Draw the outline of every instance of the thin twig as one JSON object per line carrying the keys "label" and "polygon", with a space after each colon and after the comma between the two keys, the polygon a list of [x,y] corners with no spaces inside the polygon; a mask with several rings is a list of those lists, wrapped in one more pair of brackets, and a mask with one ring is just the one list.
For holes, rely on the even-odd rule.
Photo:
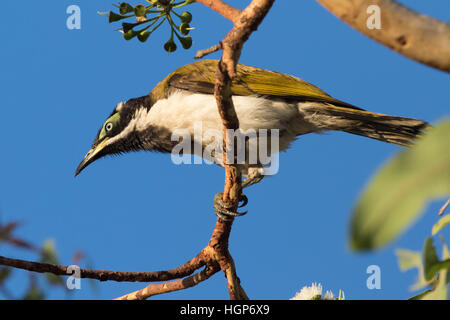
{"label": "thin twig", "polygon": [[[167,271],[145,272],[124,272],[104,270],[100,270],[80,269],[80,277],[104,281],[129,282],[156,282],[182,278],[190,275],[198,269],[205,265],[202,254],[201,252],[199,255],[182,265],[176,268]],[[73,273],[67,273],[68,266],[55,265],[46,263],[35,262],[8,258],[0,256],[0,265],[41,273],[50,273],[62,276],[69,276]]]}
{"label": "thin twig", "polygon": [[447,201],[442,207],[439,211],[439,214],[437,215],[442,216],[447,208],[450,204],[450,199],[447,200]]}
{"label": "thin twig", "polygon": [[208,279],[220,270],[216,263],[212,266],[207,266],[201,271],[189,277],[168,282],[161,283],[157,284],[151,284],[146,287],[142,289],[123,296],[114,300],[143,300],[153,296],[165,293],[186,289],[194,286]]}
{"label": "thin twig", "polygon": [[207,49],[198,50],[195,56],[194,55],[194,59],[200,59],[210,54],[218,51],[222,49],[222,44],[220,43],[218,44],[213,46]]}

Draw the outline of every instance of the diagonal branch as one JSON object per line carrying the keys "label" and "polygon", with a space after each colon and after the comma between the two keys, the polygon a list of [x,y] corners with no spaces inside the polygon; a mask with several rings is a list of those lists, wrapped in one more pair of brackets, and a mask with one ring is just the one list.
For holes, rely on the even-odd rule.
{"label": "diagonal branch", "polygon": [[[182,278],[190,275],[205,265],[204,255],[202,251],[199,255],[182,265],[176,268],[167,271],[145,272],[126,272],[103,270],[80,269],[80,277],[102,281],[133,282],[156,282]],[[67,272],[68,266],[64,266],[16,259],[13,259],[0,256],[0,265],[7,266],[39,273],[51,273],[55,275],[68,276],[72,274],[72,272]]]}
{"label": "diagonal branch", "polygon": [[215,45],[207,49],[198,50],[195,56],[194,55],[194,59],[200,59],[210,54],[218,51],[222,49],[222,43]]}
{"label": "diagonal branch", "polygon": [[201,271],[189,277],[182,279],[156,284],[151,284],[144,288],[140,290],[136,291],[115,299],[116,300],[143,300],[155,295],[186,289],[194,286],[208,279],[220,270],[217,265],[214,265],[206,267]]}
{"label": "diagonal branch", "polygon": [[[316,0],[340,19],[365,35],[395,51],[411,59],[446,72],[450,72],[450,25],[444,22],[416,12],[393,0]],[[369,17],[367,10],[370,5],[376,5],[380,8],[381,24],[381,29],[369,29],[367,25],[367,20]]]}
{"label": "diagonal branch", "polygon": [[227,19],[233,22],[237,22],[236,21],[239,17],[241,13],[241,10],[235,8],[220,0],[195,0],[200,3],[201,3],[206,6],[220,14]]}

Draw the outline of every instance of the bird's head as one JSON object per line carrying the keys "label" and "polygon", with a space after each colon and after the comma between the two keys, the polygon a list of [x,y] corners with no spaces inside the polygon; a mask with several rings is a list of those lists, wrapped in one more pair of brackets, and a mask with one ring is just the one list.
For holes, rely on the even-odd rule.
{"label": "bird's head", "polygon": [[107,155],[119,154],[131,151],[138,151],[142,149],[142,145],[138,135],[136,127],[137,121],[140,111],[147,111],[147,97],[132,99],[126,102],[119,103],[114,110],[101,127],[89,151],[81,162],[76,170],[75,175],[76,176],[91,163]]}

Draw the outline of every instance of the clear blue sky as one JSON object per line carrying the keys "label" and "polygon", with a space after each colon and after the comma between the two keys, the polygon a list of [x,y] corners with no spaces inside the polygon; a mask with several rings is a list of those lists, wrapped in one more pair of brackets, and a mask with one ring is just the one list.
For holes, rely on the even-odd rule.
{"label": "clear blue sky", "polygon": [[[129,271],[154,271],[176,267],[191,258],[207,243],[216,219],[212,209],[212,197],[223,189],[224,169],[207,165],[173,165],[169,155],[143,152],[99,160],[74,180],[74,170],[88,149],[98,129],[118,102],[147,94],[156,83],[177,67],[192,62],[196,51],[217,43],[232,26],[228,21],[198,4],[191,5],[194,45],[190,51],[181,50],[169,55],[162,49],[169,30],[153,35],[145,45],[135,40],[127,42],[115,31],[120,25],[110,25],[97,11],[108,11],[116,1],[106,0],[12,1],[2,1],[0,84],[2,95],[2,124],[0,128],[0,208],[2,221],[18,220],[24,223],[16,234],[39,245],[49,238],[55,240],[61,264],[70,264],[74,251],[84,251],[97,269]],[[302,136],[288,152],[281,155],[279,173],[247,191],[250,213],[234,223],[230,246],[243,286],[252,299],[289,299],[304,286],[316,281],[336,293],[342,288],[349,299],[403,299],[412,295],[407,289],[414,282],[415,272],[400,273],[394,252],[396,248],[422,249],[425,237],[429,234],[443,200],[431,203],[422,218],[394,243],[374,253],[358,254],[350,252],[347,243],[351,210],[360,191],[380,165],[398,151],[399,147],[357,136],[341,133]],[[412,117],[434,122],[450,112],[450,80],[449,75],[411,61],[361,35],[337,19],[314,1],[276,1],[272,11],[244,48],[240,62],[298,76],[315,84],[337,98],[376,112]],[[224,275],[218,274],[211,279],[191,289],[158,297],[170,299],[228,299]],[[142,288],[146,284],[99,283],[97,292],[91,290],[87,281],[82,280],[82,289],[74,293],[74,299],[109,299]],[[415,0],[406,3],[417,10],[449,22],[450,4],[448,0]],[[82,11],[82,30],[66,29],[66,7],[78,4]],[[382,273],[381,290],[368,290],[366,268],[373,264],[379,265]],[[36,257],[28,252],[0,246],[0,254],[23,259]],[[26,272],[16,271],[9,288],[22,288],[27,281]],[[53,290],[49,298],[65,298],[63,290]],[[228,3],[243,7],[247,3],[235,0]]]}

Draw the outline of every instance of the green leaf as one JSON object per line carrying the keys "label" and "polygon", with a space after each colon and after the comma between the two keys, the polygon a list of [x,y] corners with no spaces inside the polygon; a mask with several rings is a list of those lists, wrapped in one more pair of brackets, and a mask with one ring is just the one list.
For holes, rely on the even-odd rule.
{"label": "green leaf", "polygon": [[429,289],[410,298],[407,300],[424,300],[427,295],[433,292],[433,290]]}
{"label": "green leaf", "polygon": [[[40,261],[43,263],[47,263],[56,265],[60,264],[59,263],[56,252],[54,240],[50,239],[46,240],[42,248],[41,253],[41,257]],[[52,285],[63,285],[64,283],[63,279],[60,277],[50,273],[46,273],[45,275],[48,282]]]}
{"label": "green leaf", "polygon": [[422,259],[422,252],[416,251],[397,249],[395,253],[397,255],[399,267],[401,271],[405,271],[409,270],[413,268],[418,268],[418,275],[415,283],[410,288],[411,291],[416,291],[425,287],[431,283],[425,280],[424,275]]}
{"label": "green leaf", "polygon": [[12,269],[10,268],[9,268],[4,267],[0,268],[0,287],[4,281],[9,277],[12,271]]}
{"label": "green leaf", "polygon": [[120,4],[120,14],[124,15],[128,13],[134,12],[134,8],[128,3],[124,2]]}
{"label": "green leaf", "polygon": [[421,253],[416,251],[406,250],[402,249],[398,249],[395,253],[396,253],[398,259],[399,267],[401,271],[406,271],[413,268],[418,268],[422,266],[422,260]]}
{"label": "green leaf", "polygon": [[41,257],[40,261],[43,263],[56,264],[58,264],[58,261],[55,246],[54,240],[50,239],[49,239],[47,240],[46,240],[42,248],[41,253]]}
{"label": "green leaf", "polygon": [[436,249],[433,244],[433,240],[431,237],[427,237],[425,242],[424,251],[423,249],[424,271],[425,278],[428,282],[429,281],[433,278],[437,270],[434,270],[433,266],[437,265],[439,263],[439,259],[437,254]]}
{"label": "green leaf", "polygon": [[354,250],[369,250],[383,246],[390,242],[408,227],[419,215],[427,202],[432,198],[444,197],[450,195],[450,120],[445,120],[422,136],[413,147],[400,152],[377,173],[359,199],[354,210],[351,224],[350,247]]}
{"label": "green leaf", "polygon": [[114,11],[110,11],[109,16],[108,14],[109,19],[109,23],[115,22],[123,19],[126,18],[126,17],[113,12]]}
{"label": "green leaf", "polygon": [[440,218],[440,219],[432,228],[432,235],[435,235],[440,231],[447,225],[450,224],[450,214],[449,214]]}
{"label": "green leaf", "polygon": [[[447,260],[449,260],[450,258],[450,253],[446,244],[444,242],[443,249],[442,259]],[[450,268],[447,268],[447,272],[445,278],[446,276],[446,283],[450,283]]]}
{"label": "green leaf", "polygon": [[[433,289],[427,290],[408,299],[410,300],[443,300],[449,298],[447,285],[450,281],[450,276],[449,267],[443,269],[439,272],[439,276],[437,280],[433,282]],[[427,238],[425,245],[425,251],[427,251],[430,256],[428,259],[432,261],[436,261],[437,255],[433,246],[431,238]],[[445,261],[450,259],[450,254],[448,248],[446,244],[443,244],[443,250],[442,259]]]}
{"label": "green leaf", "polygon": [[23,298],[25,300],[41,300],[45,299],[45,294],[41,288],[34,284],[32,284],[29,288],[27,292]]}
{"label": "green leaf", "polygon": [[425,279],[428,281],[432,280],[436,273],[442,269],[446,269],[450,268],[450,258],[443,258],[446,260],[440,261],[436,252],[436,249],[433,244],[433,240],[431,237],[427,237],[423,253],[424,257],[424,271]]}
{"label": "green leaf", "polygon": [[[439,276],[435,287],[430,291],[422,293],[424,294],[419,298],[422,300],[444,300],[449,298],[447,284],[449,281],[449,272],[450,265],[449,264],[439,272]],[[450,255],[448,249],[448,247],[444,244],[442,259],[443,257],[444,261],[450,261]]]}

